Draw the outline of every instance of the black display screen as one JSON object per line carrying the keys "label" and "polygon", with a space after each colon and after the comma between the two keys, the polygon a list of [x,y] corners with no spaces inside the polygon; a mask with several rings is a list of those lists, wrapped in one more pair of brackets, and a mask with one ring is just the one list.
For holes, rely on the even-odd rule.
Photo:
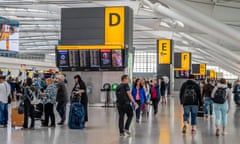
{"label": "black display screen", "polygon": [[95,67],[100,67],[100,55],[99,50],[90,50],[90,67],[97,68]]}
{"label": "black display screen", "polygon": [[62,51],[58,51],[58,57],[57,55],[58,59],[58,66],[61,67],[69,67],[69,60],[68,55],[68,51],[64,51],[66,50]]}
{"label": "black display screen", "polygon": [[120,50],[112,50],[112,66],[115,67],[122,67],[123,66],[123,62],[122,51]]}
{"label": "black display screen", "polygon": [[80,50],[79,53],[79,57],[80,67],[87,68],[91,67],[90,66],[90,59],[89,50]]}
{"label": "black display screen", "polygon": [[174,71],[175,73],[175,78],[189,78],[190,72],[191,71],[178,70]]}
{"label": "black display screen", "polygon": [[77,50],[73,50],[69,51],[69,67],[79,67],[79,51]]}

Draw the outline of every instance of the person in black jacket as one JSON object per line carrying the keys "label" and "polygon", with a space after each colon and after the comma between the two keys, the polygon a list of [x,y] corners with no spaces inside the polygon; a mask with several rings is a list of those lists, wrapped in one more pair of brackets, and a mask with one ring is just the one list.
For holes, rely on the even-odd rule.
{"label": "person in black jacket", "polygon": [[35,124],[34,113],[34,107],[31,103],[31,99],[32,100],[34,95],[31,94],[34,92],[32,85],[32,80],[31,78],[27,78],[26,81],[26,86],[24,88],[23,92],[24,108],[24,120],[23,129],[27,129],[28,127],[28,119],[30,116],[31,120],[31,124],[30,129],[34,129]]}
{"label": "person in black jacket", "polygon": [[196,132],[197,118],[197,114],[199,106],[200,105],[202,105],[202,99],[199,85],[195,82],[194,77],[194,75],[190,75],[188,80],[184,83],[183,84],[180,91],[180,101],[183,106],[184,110],[184,122],[183,133],[186,133],[187,126],[189,119],[189,115],[191,111],[191,120],[192,130],[192,134],[195,134]]}
{"label": "person in black jacket", "polygon": [[161,78],[160,90],[162,99],[162,104],[166,104],[166,85],[163,78]]}
{"label": "person in black jacket", "polygon": [[213,102],[211,98],[212,90],[213,92],[214,86],[210,83],[210,79],[207,79],[207,84],[204,85],[203,90],[202,96],[203,96],[205,104],[205,116],[208,117],[209,108],[210,106],[210,114],[212,117],[213,113]]}
{"label": "person in black jacket", "polygon": [[75,77],[74,75],[75,85],[72,91],[72,94],[77,97],[77,100],[80,99],[80,103],[84,106],[85,114],[85,122],[89,121],[88,120],[88,104],[87,89],[85,83],[80,76],[81,75],[76,75]]}
{"label": "person in black jacket", "polygon": [[63,125],[66,119],[66,105],[68,101],[67,93],[67,89],[64,82],[64,76],[62,75],[57,75],[56,77],[57,83],[56,88],[57,86],[57,95],[56,99],[57,103],[57,107],[56,108],[61,118],[61,121],[57,124],[59,125]]}

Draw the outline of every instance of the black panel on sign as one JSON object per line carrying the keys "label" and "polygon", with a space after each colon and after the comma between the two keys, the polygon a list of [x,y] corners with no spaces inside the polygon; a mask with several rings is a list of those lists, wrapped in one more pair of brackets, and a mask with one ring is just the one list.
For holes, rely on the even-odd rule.
{"label": "black panel on sign", "polygon": [[101,7],[96,8],[66,8],[62,9],[62,13],[61,26],[62,24],[61,31],[61,45],[104,45],[105,41],[104,19],[105,13],[105,8],[103,7]]}
{"label": "black panel on sign", "polygon": [[174,68],[181,68],[181,53],[174,53]]}
{"label": "black panel on sign", "polygon": [[105,8],[103,7],[89,7],[87,8],[62,8],[62,18],[100,18],[100,17],[104,18],[104,16]]}
{"label": "black panel on sign", "polygon": [[62,41],[67,40],[80,40],[97,39],[103,39],[104,33],[103,34],[104,29],[97,29],[91,28],[91,30],[89,29],[66,29],[62,30]]}
{"label": "black panel on sign", "polygon": [[207,70],[207,76],[210,76],[210,70]]}
{"label": "black panel on sign", "polygon": [[62,19],[62,29],[76,29],[85,28],[104,29],[104,19],[102,18],[79,18],[75,19]]}
{"label": "black panel on sign", "polygon": [[200,64],[192,64],[192,73],[200,73]]}

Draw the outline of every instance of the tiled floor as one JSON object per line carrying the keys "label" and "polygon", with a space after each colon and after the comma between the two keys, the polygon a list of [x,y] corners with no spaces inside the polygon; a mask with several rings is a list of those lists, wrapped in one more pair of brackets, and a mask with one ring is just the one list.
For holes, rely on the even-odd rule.
{"label": "tiled floor", "polygon": [[118,121],[118,115],[115,108],[111,108],[107,109],[103,108],[91,107],[89,109],[89,121],[85,130],[71,130],[67,128],[67,126],[52,128],[41,128],[38,122],[37,127],[35,130],[23,130],[12,128],[0,129],[0,144],[43,144],[41,143],[50,144],[239,144],[240,138],[240,109],[236,109],[236,107],[233,103],[231,112],[229,114],[228,134],[225,136],[216,137],[214,133],[214,118],[205,119],[201,118],[198,119],[198,130],[195,136],[191,135],[188,128],[188,133],[185,135],[181,134],[182,122],[182,108],[179,104],[178,97],[170,97],[166,106],[160,105],[160,108],[158,117],[148,116],[143,116],[142,121],[140,124],[133,123],[131,128],[132,132],[132,137],[125,137],[121,138],[119,137],[117,125]]}

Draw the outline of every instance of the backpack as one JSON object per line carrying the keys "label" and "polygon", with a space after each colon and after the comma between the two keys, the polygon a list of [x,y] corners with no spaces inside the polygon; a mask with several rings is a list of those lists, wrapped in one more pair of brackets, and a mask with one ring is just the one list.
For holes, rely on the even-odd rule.
{"label": "backpack", "polygon": [[237,105],[240,105],[240,85],[237,85],[234,90],[234,100]]}
{"label": "backpack", "polygon": [[187,85],[184,91],[183,98],[183,104],[186,105],[191,105],[195,104],[195,103],[197,99],[197,94],[194,86],[192,85]]}
{"label": "backpack", "polygon": [[117,86],[116,90],[117,104],[125,104],[129,101],[127,95],[126,91],[123,85],[119,84],[121,85]]}
{"label": "backpack", "polygon": [[227,95],[226,92],[226,88],[218,88],[216,91],[213,99],[214,103],[220,104],[224,104],[226,100]]}

